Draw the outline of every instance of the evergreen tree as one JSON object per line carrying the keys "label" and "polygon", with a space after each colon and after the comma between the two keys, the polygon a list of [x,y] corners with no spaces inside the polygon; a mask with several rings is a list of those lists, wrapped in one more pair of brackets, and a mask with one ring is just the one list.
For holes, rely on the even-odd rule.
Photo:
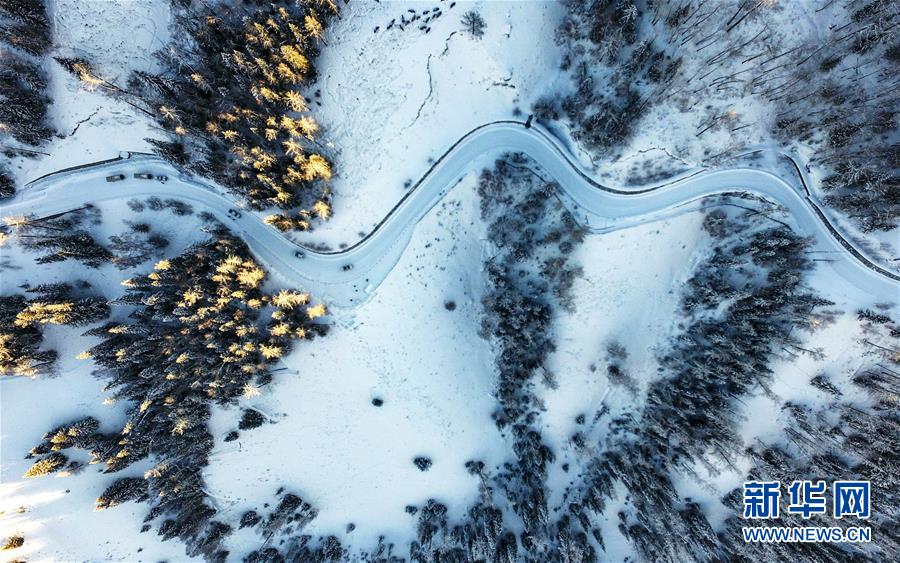
{"label": "evergreen tree", "polygon": [[105,490],[96,501],[96,510],[102,510],[113,507],[128,501],[143,501],[148,497],[147,484],[144,479],[138,478],[124,478],[116,481]]}
{"label": "evergreen tree", "polygon": [[8,169],[4,165],[0,164],[0,199],[12,198],[15,194],[15,185]]}
{"label": "evergreen tree", "polygon": [[45,53],[51,45],[51,36],[50,23],[43,0],[6,0],[0,4],[0,42],[4,42],[31,55],[40,55]]}
{"label": "evergreen tree", "polygon": [[57,354],[51,350],[41,350],[43,335],[39,325],[15,326],[15,321],[18,315],[27,305],[27,299],[20,295],[0,296],[0,376],[19,375],[31,377],[51,373]]}
{"label": "evergreen tree", "polygon": [[27,292],[36,296],[31,300],[21,295],[0,296],[0,375],[22,375],[31,377],[51,373],[57,354],[51,350],[40,350],[43,338],[42,327],[48,324],[81,326],[102,320],[109,315],[109,307],[105,299],[89,294],[89,284],[83,283],[77,288],[64,283],[27,287]]}
{"label": "evergreen tree", "polygon": [[51,473],[58,471],[64,467],[68,460],[66,456],[57,452],[53,452],[36,462],[28,469],[24,475],[25,478],[32,478],[45,476]]}
{"label": "evergreen tree", "polygon": [[284,219],[271,223],[283,230],[311,228],[311,218],[327,219],[330,215],[330,193],[331,163],[313,147],[320,128],[309,112],[309,103],[301,89],[316,80],[315,60],[330,17],[337,12],[337,4],[305,1],[216,7],[215,11],[203,3],[190,3],[176,10],[177,47],[157,53],[165,69],[160,75],[136,71],[128,87],[142,99],[158,122],[174,135],[170,141],[152,141],[156,153],[214,179],[245,197],[253,209],[275,206],[285,210]]}
{"label": "evergreen tree", "polygon": [[19,243],[27,250],[45,253],[36,260],[39,264],[51,263],[74,259],[79,261],[92,268],[97,268],[113,260],[113,254],[93,238],[89,231],[83,228],[83,223],[88,220],[95,221],[99,219],[99,210],[89,204],[78,209],[41,218],[27,217],[19,218],[10,224]]}
{"label": "evergreen tree", "polygon": [[476,10],[469,10],[462,15],[461,22],[464,30],[475,39],[479,39],[483,38],[485,32],[486,24],[481,15]]}
{"label": "evergreen tree", "polygon": [[[232,531],[228,524],[215,520],[216,510],[206,495],[202,472],[215,441],[208,429],[212,403],[233,404],[242,396],[253,396],[272,379],[268,368],[298,340],[326,334],[325,307],[300,291],[284,290],[271,295],[261,291],[267,272],[251,258],[247,247],[221,229],[213,229],[214,239],[193,246],[177,257],[158,261],[151,272],[125,280],[126,295],[116,303],[134,307],[128,319],[103,324],[86,332],[102,340],[81,356],[93,360],[113,397],[134,404],[120,432],[99,434],[97,421],[90,417],[57,427],[46,434],[43,441],[32,449],[31,455],[48,455],[51,460],[63,449],[74,448],[90,451],[93,463],[104,463],[106,473],[118,472],[148,457],[157,463],[141,478],[126,478],[113,483],[96,502],[99,510],[130,500],[152,504],[147,522],[159,519],[158,533],[165,538],[179,537],[187,544],[188,554],[218,560],[228,556],[221,548],[222,539]],[[31,304],[19,298],[13,302],[9,316],[27,328],[47,322],[85,323],[97,319],[101,305],[87,298],[72,299],[74,290],[62,283],[30,289],[41,296]],[[297,497],[285,496],[277,514],[273,514],[265,528],[272,534],[286,523],[312,519],[316,511]],[[240,428],[258,426],[264,419],[263,414],[248,408]],[[62,301],[73,308],[49,308],[44,304]]]}
{"label": "evergreen tree", "polygon": [[42,68],[28,58],[13,51],[4,50],[4,64],[0,66],[0,119],[9,133],[16,141],[28,145],[39,145],[48,140],[54,132],[50,124],[48,113],[49,98],[45,93],[48,87],[48,79]]}

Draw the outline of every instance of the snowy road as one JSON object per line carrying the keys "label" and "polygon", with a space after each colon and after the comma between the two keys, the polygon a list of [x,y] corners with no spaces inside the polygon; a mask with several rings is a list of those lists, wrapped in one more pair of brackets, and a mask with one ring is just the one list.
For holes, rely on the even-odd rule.
{"label": "snowy road", "polygon": [[[16,197],[0,206],[2,216],[30,214],[41,216],[64,211],[92,202],[140,196],[176,197],[209,210],[245,240],[257,257],[286,279],[338,306],[355,306],[386,277],[405,249],[417,222],[468,173],[504,152],[524,152],[563,187],[567,202],[576,206],[592,227],[614,229],[641,223],[713,195],[738,192],[751,193],[789,209],[801,234],[815,236],[818,250],[833,251],[834,261],[826,264],[855,286],[881,300],[893,302],[900,298],[900,276],[873,263],[832,225],[804,186],[794,186],[777,176],[764,170],[744,168],[692,173],[664,184],[633,190],[620,190],[601,186],[587,174],[559,141],[539,126],[527,128],[519,121],[502,121],[483,125],[457,140],[369,235],[353,246],[340,252],[324,253],[300,247],[263,222],[261,217],[244,209],[236,220],[228,212],[237,207],[231,196],[215,186],[181,171],[153,155],[136,155],[52,174],[29,183]],[[168,183],[133,178],[132,174],[142,172],[169,175]],[[125,181],[105,182],[106,175],[125,173]],[[294,253],[301,248],[305,258],[297,258]]]}

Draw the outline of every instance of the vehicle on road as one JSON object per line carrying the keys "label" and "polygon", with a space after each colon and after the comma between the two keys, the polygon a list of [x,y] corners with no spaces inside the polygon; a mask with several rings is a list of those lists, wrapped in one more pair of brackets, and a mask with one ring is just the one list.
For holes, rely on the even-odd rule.
{"label": "vehicle on road", "polygon": [[113,182],[120,181],[125,179],[125,175],[123,174],[118,174],[114,175],[111,175],[106,177],[106,181],[109,182]]}
{"label": "vehicle on road", "polygon": [[306,257],[305,253],[299,250],[294,252],[294,256],[299,259],[302,259]]}
{"label": "vehicle on road", "polygon": [[233,219],[237,219],[241,217],[242,215],[240,212],[235,209],[232,208],[228,210],[228,215]]}
{"label": "vehicle on road", "polygon": [[164,175],[157,175],[156,178],[156,180],[164,183],[167,181],[168,181],[168,176]]}
{"label": "vehicle on road", "polygon": [[353,269],[353,264],[348,264],[345,264],[341,267],[342,271],[349,271]]}
{"label": "vehicle on road", "polygon": [[[638,224],[644,216],[682,205],[686,202],[730,192],[740,186],[741,191],[755,194],[766,200],[779,203],[794,215],[799,230],[818,235],[822,249],[850,255],[853,259],[833,262],[832,267],[852,284],[869,293],[895,300],[900,275],[873,262],[833,225],[812,196],[808,196],[801,186],[796,186],[768,171],[743,168],[690,173],[681,178],[677,189],[671,189],[668,183],[650,185],[640,190],[619,190],[601,185],[580,168],[568,149],[542,130],[537,120],[532,120],[532,128],[525,128],[522,123],[494,123],[480,126],[456,142],[408,199],[407,205],[426,212],[435,195],[440,196],[450,190],[452,179],[469,169],[473,153],[482,154],[499,146],[527,153],[560,184],[585,214],[607,220]],[[43,197],[41,203],[19,196],[11,203],[2,205],[3,215],[39,211],[47,214],[62,211],[96,196],[97,187],[91,174],[86,182],[57,182],[57,178],[77,176],[78,172],[61,171],[30,183],[30,193],[49,184],[42,194],[54,193],[59,188],[59,197]],[[392,212],[383,220],[383,224],[353,255],[367,258],[367,252],[382,253],[393,246],[411,225],[410,218]],[[267,229],[256,215],[246,221],[246,228],[256,234],[262,250],[293,253],[298,248],[274,229]],[[197,192],[196,198],[202,201],[209,197],[209,190],[184,172],[176,172],[185,189]],[[310,254],[302,265],[314,274],[323,267],[333,272],[334,262]],[[149,195],[160,188],[147,182],[130,191]],[[359,280],[348,274],[341,284],[355,287]],[[346,272],[354,266],[338,261],[338,267]],[[147,171],[158,160],[145,157]],[[233,221],[242,215],[233,209],[228,215]],[[797,162],[798,174],[803,171],[804,162]],[[108,188],[110,193],[115,196],[116,188]],[[341,299],[339,288],[333,291]]]}
{"label": "vehicle on road", "polygon": [[140,179],[149,180],[153,180],[154,178],[153,174],[147,173],[135,173],[133,178]]}

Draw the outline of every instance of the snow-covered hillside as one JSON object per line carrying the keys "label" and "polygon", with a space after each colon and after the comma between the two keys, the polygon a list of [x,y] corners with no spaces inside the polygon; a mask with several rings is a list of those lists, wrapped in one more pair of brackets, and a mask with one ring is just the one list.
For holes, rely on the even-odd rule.
{"label": "snow-covered hillside", "polygon": [[[852,53],[784,81],[807,80],[824,98],[854,82],[880,109],[871,151],[889,154],[897,96],[876,81],[895,60],[897,10],[882,2],[714,2],[388,1],[10,0],[0,12],[0,104],[36,105],[0,127],[0,220],[0,548],[11,561],[497,561],[593,561],[890,560],[897,550],[898,388],[900,365],[898,230],[865,228],[894,221],[896,177],[840,168],[842,144],[793,130],[778,119],[790,110],[750,86],[735,86],[755,48],[776,59],[821,38],[824,49],[852,43]],[[749,479],[869,479],[873,488],[872,544],[750,544],[741,540],[740,486]],[[870,207],[831,198],[838,169],[879,193]],[[860,521],[786,516],[784,525],[850,526]],[[123,155],[118,161],[28,183],[49,173]],[[37,49],[12,31],[33,24]],[[835,94],[834,110],[857,103]],[[128,152],[160,152],[173,163]],[[835,132],[834,114],[816,127]]]}

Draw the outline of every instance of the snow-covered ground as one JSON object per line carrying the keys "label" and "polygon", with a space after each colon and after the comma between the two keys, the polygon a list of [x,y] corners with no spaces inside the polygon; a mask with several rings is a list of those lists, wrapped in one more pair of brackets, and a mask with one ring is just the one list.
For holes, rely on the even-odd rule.
{"label": "snow-covered ground", "polygon": [[[144,139],[148,137],[162,138],[162,134],[149,117],[136,111],[126,103],[113,99],[100,90],[87,88],[55,61],[47,58],[45,68],[49,75],[51,104],[48,115],[59,133],[32,158],[18,158],[13,161],[12,171],[21,183],[63,168],[116,157],[120,151],[150,151],[150,146]],[[153,70],[157,64],[152,53],[168,44],[169,11],[167,2],[145,2],[133,0],[55,0],[48,3],[48,14],[51,18],[54,37],[52,57],[83,58],[90,60],[99,76],[115,83],[124,84],[133,70]]]}
{"label": "snow-covered ground", "polygon": [[165,47],[170,41],[169,27],[170,21],[169,4],[165,2],[151,2],[131,0],[53,0],[49,6],[54,28],[55,56],[78,57],[89,60],[101,76],[115,83],[123,84],[129,79],[132,69],[153,70],[157,66],[152,55],[156,51]]}
{"label": "snow-covered ground", "polygon": [[[271,416],[277,423],[241,433],[237,442],[220,442],[227,432],[236,428],[240,410],[217,411],[213,423],[217,444],[206,474],[213,497],[234,516],[271,502],[279,485],[300,496],[320,511],[307,533],[334,534],[356,548],[371,548],[382,534],[402,545],[411,539],[416,519],[403,510],[407,505],[422,506],[430,497],[447,504],[453,517],[460,517],[477,495],[478,481],[463,468],[466,461],[478,459],[493,467],[507,460],[507,447],[493,422],[495,374],[490,346],[478,336],[482,282],[482,229],[473,174],[417,226],[412,241],[395,268],[370,300],[352,312],[340,312],[328,337],[299,345],[263,395],[245,403]],[[259,542],[254,531],[245,531],[229,540],[237,552]],[[430,457],[434,464],[424,473],[412,464],[416,456]],[[343,538],[348,523],[355,523],[357,529]],[[452,301],[457,307],[450,312],[444,305]],[[376,397],[384,402],[380,408],[371,403]]]}
{"label": "snow-covered ground", "polygon": [[[274,421],[226,443],[221,438],[238,424],[240,409],[216,409],[212,423],[217,442],[206,475],[210,492],[225,516],[236,519],[246,510],[274,503],[280,485],[314,505],[320,513],[307,532],[336,535],[353,548],[370,548],[380,534],[401,545],[414,533],[415,519],[403,510],[433,497],[449,506],[451,518],[458,517],[477,494],[477,482],[462,465],[473,458],[494,467],[509,458],[508,446],[493,425],[494,357],[488,345],[478,337],[484,240],[472,174],[422,220],[397,265],[373,295],[357,309],[339,311],[329,336],[297,347],[262,395],[241,405],[260,409]],[[450,2],[392,3],[355,2],[329,30],[320,69],[321,106],[314,107],[335,161],[335,218],[302,239],[337,246],[356,242],[404,195],[404,181],[418,179],[433,159],[472,127],[522,111],[558,84],[559,53],[551,40],[564,6],[549,2]],[[566,447],[578,414],[591,418],[603,404],[611,409],[592,430],[632,405],[632,391],[606,381],[604,353],[607,342],[619,339],[630,353],[626,365],[641,390],[656,374],[656,354],[679,321],[676,309],[681,283],[708,248],[699,213],[688,214],[588,238],[578,251],[585,275],[575,284],[576,309],[555,318],[558,348],[550,362],[558,387],[544,389],[543,433],[558,455],[550,472],[558,504],[579,466]],[[30,462],[21,458],[48,428],[88,413],[102,420],[104,432],[121,427],[127,405],[103,406],[102,382],[90,376],[91,362],[73,359],[94,340],[79,336],[81,329],[48,328],[45,342],[60,352],[60,376],[35,380],[10,378],[0,384],[0,538],[21,531],[27,542],[14,555],[32,560],[186,560],[182,544],[138,532],[146,506],[131,504],[93,513],[93,500],[110,482],[94,465],[69,478],[20,479]],[[144,138],[159,134],[148,118],[98,92],[89,92],[57,65],[49,61],[54,102],[51,111],[63,137],[46,147],[51,156],[17,163],[16,173],[23,181],[63,167],[116,156],[119,150],[147,150]],[[88,56],[107,77],[123,81],[129,70],[153,64],[151,52],[166,43],[167,3],[58,0],[52,10],[59,56]],[[847,378],[863,357],[852,313],[873,299],[822,266],[812,283],[846,313],[807,343],[827,351],[825,359],[802,358],[778,365],[773,389],[781,400],[818,397],[807,380],[821,370]],[[15,246],[4,246],[1,255],[21,268],[0,270],[4,294],[25,282],[42,283],[83,278],[110,299],[121,294],[119,282],[129,274],[108,266],[92,271],[70,262],[38,267]],[[650,115],[627,153],[637,155],[674,153],[673,168],[704,163],[700,145],[682,146],[671,130],[691,127],[685,114]],[[99,239],[123,231],[122,219],[146,221],[171,239],[166,255],[174,255],[198,237],[198,218],[177,218],[167,211],[135,214],[121,202],[100,205],[105,221],[97,230]],[[707,482],[679,482],[680,489],[714,513],[721,494],[734,486],[738,475],[725,473]],[[747,404],[746,440],[777,430],[776,403],[762,394]],[[389,21],[437,6],[445,13],[424,32],[416,26],[386,30]],[[460,30],[459,17],[474,6],[488,23],[484,39],[475,40]],[[627,555],[616,529],[614,501],[602,529],[612,553]],[[261,541],[253,530],[241,530],[227,540],[234,553],[244,553]],[[625,180],[635,164],[625,159],[608,177]],[[420,472],[411,461],[420,454],[434,460],[429,472]],[[763,115],[764,107],[738,107],[741,116]],[[147,466],[138,464],[121,476],[139,475]],[[731,144],[715,132],[704,140]]]}
{"label": "snow-covered ground", "polygon": [[[556,320],[557,348],[550,361],[550,369],[559,385],[543,397],[547,410],[543,418],[545,436],[557,443],[565,443],[575,430],[575,418],[582,413],[590,425],[595,414],[603,407],[610,409],[600,426],[632,407],[636,398],[645,394],[646,385],[655,378],[658,355],[678,321],[679,286],[691,275],[694,266],[707,249],[708,237],[701,229],[703,213],[692,212],[677,217],[606,234],[588,236],[576,254],[584,270],[584,276],[578,279],[572,291],[577,305],[575,312],[560,311]],[[611,385],[606,376],[606,346],[613,341],[625,346],[629,355],[624,364],[625,371],[631,374],[638,385],[633,391],[622,385]],[[576,465],[577,461],[560,454],[557,465],[565,463]]]}
{"label": "snow-covered ground", "polygon": [[[703,213],[691,212],[672,218],[602,235],[589,235],[576,254],[585,274],[577,280],[572,290],[576,303],[575,312],[558,312],[555,324],[557,349],[550,358],[549,367],[557,385],[545,389],[541,396],[546,409],[542,414],[542,434],[554,448],[557,460],[548,472],[551,489],[550,506],[565,507],[567,488],[579,484],[582,465],[588,462],[571,446],[570,437],[579,430],[597,440],[603,436],[610,420],[639,407],[648,384],[656,378],[657,358],[678,323],[678,287],[691,275],[694,266],[709,249],[709,238],[701,229]],[[625,560],[632,548],[619,530],[618,506],[625,498],[613,499],[599,523],[610,560]],[[634,386],[611,383],[607,376],[607,345],[615,341],[626,347],[628,357],[623,364],[624,371],[633,379]],[[577,424],[576,417],[584,415],[585,424]]]}
{"label": "snow-covered ground", "polygon": [[[333,245],[352,244],[370,230],[406,191],[405,182],[418,180],[434,159],[466,132],[489,121],[512,118],[517,108],[526,116],[534,100],[553,88],[561,58],[552,38],[565,7],[555,2],[454,2],[428,2],[364,2],[351,4],[328,30],[327,45],[319,61],[321,75],[316,88],[322,90],[321,106],[313,106],[313,113],[325,128],[324,136],[333,146],[336,174],[333,184],[335,193],[334,218],[304,238]],[[469,9],[477,9],[487,24],[483,39],[475,39],[461,30],[460,17]],[[429,23],[429,33],[419,30],[420,21],[400,29],[400,18],[440,7],[443,15]],[[386,29],[393,19],[394,28]]]}

